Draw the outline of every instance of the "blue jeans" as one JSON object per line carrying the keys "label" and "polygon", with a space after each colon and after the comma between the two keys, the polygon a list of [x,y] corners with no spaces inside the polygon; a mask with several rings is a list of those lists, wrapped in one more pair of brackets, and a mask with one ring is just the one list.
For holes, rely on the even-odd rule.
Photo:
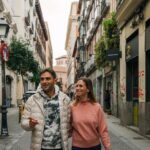
{"label": "blue jeans", "polygon": [[81,148],[73,146],[72,149],[73,150],[101,150],[101,145],[100,144],[98,145],[93,147],[85,148]]}

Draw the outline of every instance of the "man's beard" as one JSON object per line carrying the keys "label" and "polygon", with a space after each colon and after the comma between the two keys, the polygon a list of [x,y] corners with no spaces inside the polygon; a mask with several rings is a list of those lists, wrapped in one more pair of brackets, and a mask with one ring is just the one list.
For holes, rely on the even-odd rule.
{"label": "man's beard", "polygon": [[52,91],[54,88],[54,86],[46,86],[48,87],[43,87],[43,91],[46,93]]}

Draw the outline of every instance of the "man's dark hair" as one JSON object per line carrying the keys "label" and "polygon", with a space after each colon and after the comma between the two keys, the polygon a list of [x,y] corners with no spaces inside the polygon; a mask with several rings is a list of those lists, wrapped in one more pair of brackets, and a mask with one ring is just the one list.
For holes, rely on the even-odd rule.
{"label": "man's dark hair", "polygon": [[49,68],[46,68],[44,69],[40,72],[40,77],[43,73],[48,72],[49,72],[52,76],[55,80],[57,76],[56,75],[55,71],[53,69]]}

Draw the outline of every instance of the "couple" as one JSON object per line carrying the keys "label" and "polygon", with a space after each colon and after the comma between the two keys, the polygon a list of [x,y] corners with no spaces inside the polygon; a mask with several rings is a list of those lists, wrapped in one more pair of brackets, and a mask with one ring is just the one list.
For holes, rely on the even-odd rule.
{"label": "couple", "polygon": [[22,117],[21,126],[27,131],[32,131],[31,146],[31,150],[69,150],[68,145],[68,138],[72,136],[72,150],[101,150],[101,140],[106,150],[110,150],[110,142],[107,127],[105,120],[104,113],[100,105],[97,103],[93,94],[93,89],[91,80],[87,78],[82,78],[77,81],[76,86],[76,93],[75,99],[70,104],[70,100],[68,96],[59,90],[59,89],[55,84],[57,80],[56,74],[53,70],[49,69],[44,69],[40,74],[40,86],[37,90],[36,94],[32,95],[26,102],[24,111]]}

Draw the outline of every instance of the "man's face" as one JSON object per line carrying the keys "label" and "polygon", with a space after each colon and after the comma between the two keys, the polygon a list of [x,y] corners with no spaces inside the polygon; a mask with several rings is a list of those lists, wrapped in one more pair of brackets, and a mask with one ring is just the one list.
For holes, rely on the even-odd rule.
{"label": "man's face", "polygon": [[42,88],[45,92],[49,92],[49,91],[53,90],[54,86],[56,82],[56,79],[54,78],[53,77],[49,72],[44,72],[46,73],[41,74],[40,79],[41,86]]}

